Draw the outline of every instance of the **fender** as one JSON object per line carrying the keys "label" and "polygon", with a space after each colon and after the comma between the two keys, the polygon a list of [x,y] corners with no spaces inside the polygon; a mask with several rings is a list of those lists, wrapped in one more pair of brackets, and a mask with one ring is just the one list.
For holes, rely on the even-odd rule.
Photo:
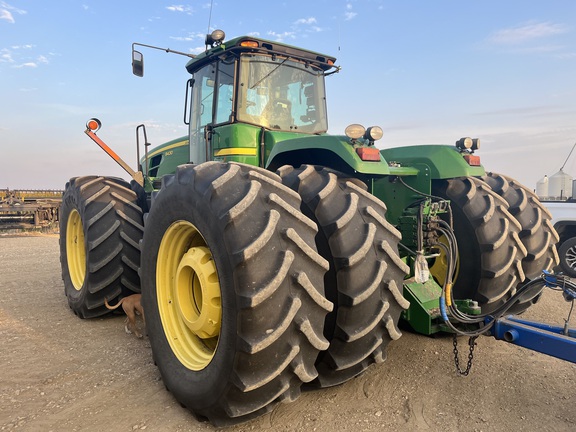
{"label": "fender", "polygon": [[412,167],[418,165],[426,165],[429,169],[430,177],[432,180],[454,178],[468,176],[476,177],[485,175],[485,170],[483,166],[471,166],[464,158],[464,153],[462,153],[455,147],[447,145],[418,145],[385,149],[381,151],[382,156],[389,162],[395,162],[399,163],[404,167]]}
{"label": "fender", "polygon": [[266,168],[273,171],[284,165],[292,165],[297,166],[304,164],[322,165],[349,174],[361,174],[382,176],[390,174],[390,169],[385,159],[381,157],[379,161],[362,161],[356,152],[358,145],[352,144],[347,136],[323,135],[311,135],[288,133],[265,131],[265,137],[266,147],[271,149],[266,162]]}

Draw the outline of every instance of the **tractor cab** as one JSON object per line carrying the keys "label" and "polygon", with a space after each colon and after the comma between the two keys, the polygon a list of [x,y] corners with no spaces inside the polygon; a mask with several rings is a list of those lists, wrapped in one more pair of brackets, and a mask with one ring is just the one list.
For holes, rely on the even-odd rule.
{"label": "tractor cab", "polygon": [[214,40],[210,34],[206,42],[212,44],[211,48],[188,62],[186,68],[193,76],[188,82],[186,102],[188,107],[186,117],[190,133],[190,162],[199,163],[210,160],[228,160],[232,156],[240,157],[244,162],[262,166],[265,161],[265,153],[269,153],[271,140],[266,140],[266,131],[309,134],[323,134],[328,130],[324,77],[332,69],[337,70],[334,65],[334,58],[282,44],[255,38],[241,37],[222,43],[222,39]]}
{"label": "tractor cab", "polygon": [[[197,164],[211,160],[241,162],[263,167],[275,143],[303,134],[312,135],[324,134],[328,130],[324,77],[339,70],[334,64],[335,58],[276,42],[245,36],[236,38],[224,43],[224,32],[217,30],[206,36],[207,50],[199,55],[188,54],[166,49],[165,51],[185,55],[192,58],[186,65],[187,71],[193,76],[187,81],[184,120],[189,126],[189,158],[178,163],[190,162]],[[144,67],[142,54],[133,48],[133,73],[143,77]],[[157,49],[150,45],[134,44]]]}

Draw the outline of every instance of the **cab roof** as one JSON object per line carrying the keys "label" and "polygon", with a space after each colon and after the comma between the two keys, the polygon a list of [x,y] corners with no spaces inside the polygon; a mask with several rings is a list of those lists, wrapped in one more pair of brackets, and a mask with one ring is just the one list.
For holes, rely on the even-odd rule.
{"label": "cab roof", "polygon": [[[248,52],[281,55],[301,60],[316,65],[325,71],[335,68],[335,64],[336,58],[319,53],[303,49],[289,45],[249,36],[242,36],[232,39],[212,48],[211,48],[200,54],[186,64],[186,69],[191,74],[206,64],[211,62],[214,56],[218,56],[225,52]],[[247,41],[251,43],[249,47]]]}

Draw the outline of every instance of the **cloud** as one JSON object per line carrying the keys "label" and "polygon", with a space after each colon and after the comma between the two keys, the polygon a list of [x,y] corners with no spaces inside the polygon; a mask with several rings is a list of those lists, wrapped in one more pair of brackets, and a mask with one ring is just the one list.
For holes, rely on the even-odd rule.
{"label": "cloud", "polygon": [[351,20],[357,16],[357,13],[353,12],[345,12],[344,16],[346,21]]}
{"label": "cloud", "polygon": [[317,22],[316,18],[312,17],[307,17],[309,18],[302,18],[297,20],[294,24],[299,25],[303,24],[306,25],[316,24]]}
{"label": "cloud", "polygon": [[0,9],[0,20],[5,20],[11,23],[15,23],[15,21],[12,15],[9,11],[4,9]]}
{"label": "cloud", "polygon": [[180,12],[185,13],[191,15],[193,11],[192,7],[191,7],[187,5],[170,5],[172,6],[168,6],[165,8],[173,12]]}
{"label": "cloud", "polygon": [[347,3],[346,6],[346,11],[344,14],[344,19],[347,21],[351,20],[357,16],[358,15],[357,13],[352,11],[353,7],[351,3]]}
{"label": "cloud", "polygon": [[522,25],[514,27],[499,30],[493,33],[488,37],[488,41],[494,44],[501,45],[516,45],[568,32],[568,28],[564,25],[547,22],[529,22]]}
{"label": "cloud", "polygon": [[[6,48],[0,49],[0,63],[8,63],[13,68],[21,69],[22,68],[36,68],[40,65],[50,63],[49,58],[43,55],[38,55],[33,61],[29,55],[23,56],[18,51],[32,49],[35,45],[22,45],[20,46],[12,46],[10,49]],[[50,55],[54,55],[52,52]]]}
{"label": "cloud", "polygon": [[14,7],[3,1],[0,1],[0,20],[4,20],[14,25],[15,21],[13,13],[21,15],[26,14],[26,11]]}
{"label": "cloud", "polygon": [[204,41],[205,37],[205,34],[201,33],[197,32],[199,33],[189,33],[188,35],[184,36],[170,36],[170,39],[178,41],[183,41],[188,42],[196,40],[199,40]]}
{"label": "cloud", "polygon": [[268,35],[273,37],[277,42],[282,42],[286,40],[287,39],[296,39],[295,32],[291,32],[287,31],[280,33],[279,33],[272,31],[268,31],[267,33]]}
{"label": "cloud", "polygon": [[15,68],[36,68],[38,67],[37,63],[33,62],[28,62],[17,65],[12,66]]}
{"label": "cloud", "polygon": [[318,21],[315,17],[310,17],[306,18],[300,18],[294,22],[292,28],[301,31],[301,26],[305,26],[304,31],[308,33],[312,32],[317,33],[324,31],[323,27],[316,25]]}
{"label": "cloud", "polygon": [[11,51],[5,48],[4,49],[0,49],[0,63],[13,63],[14,61]]}
{"label": "cloud", "polygon": [[170,36],[169,38],[176,41],[186,41],[186,42],[194,40],[193,39],[193,37],[189,36]]}
{"label": "cloud", "polygon": [[[196,41],[200,41],[203,43],[205,40],[206,35],[202,33],[198,32],[199,33],[190,33],[185,36],[170,36],[170,39],[180,42],[188,42],[199,43]],[[199,54],[205,51],[207,46],[202,45],[195,47],[187,49],[190,54]]]}

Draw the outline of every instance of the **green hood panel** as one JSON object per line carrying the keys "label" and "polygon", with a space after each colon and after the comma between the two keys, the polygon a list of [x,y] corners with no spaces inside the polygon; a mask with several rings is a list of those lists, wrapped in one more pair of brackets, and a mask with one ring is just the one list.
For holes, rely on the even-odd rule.
{"label": "green hood panel", "polygon": [[470,166],[456,147],[447,145],[417,145],[411,146],[393,148],[381,150],[381,154],[391,164],[395,162],[399,163],[404,167],[409,167],[418,164],[423,164],[429,167],[430,173],[432,179],[443,179],[467,176],[482,176],[486,174],[483,166]]}
{"label": "green hood panel", "polygon": [[[177,166],[189,162],[189,143],[188,136],[184,136],[159,145],[148,152],[148,173],[151,178],[160,177],[166,174],[171,174],[175,172]],[[145,162],[145,156],[142,156],[140,160],[141,167]],[[146,168],[142,169],[146,174]]]}

